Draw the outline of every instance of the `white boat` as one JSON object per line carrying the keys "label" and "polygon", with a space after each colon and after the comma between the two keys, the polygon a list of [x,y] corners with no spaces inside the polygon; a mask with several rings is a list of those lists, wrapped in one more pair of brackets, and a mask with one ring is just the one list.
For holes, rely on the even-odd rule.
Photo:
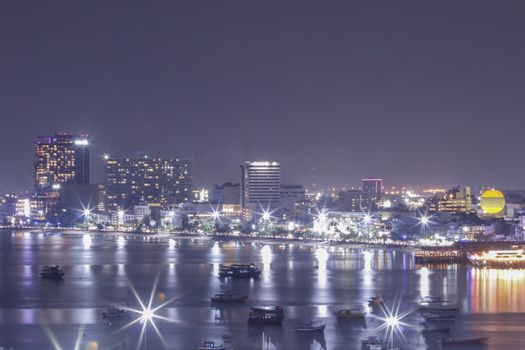
{"label": "white boat", "polygon": [[232,350],[232,349],[229,343],[226,342],[221,344],[217,344],[213,341],[203,341],[199,347],[198,349],[201,350]]}

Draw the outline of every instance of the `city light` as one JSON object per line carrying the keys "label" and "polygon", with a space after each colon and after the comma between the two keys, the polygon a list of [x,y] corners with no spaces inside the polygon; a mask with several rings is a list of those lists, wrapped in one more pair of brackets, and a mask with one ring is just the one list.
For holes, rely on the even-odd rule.
{"label": "city light", "polygon": [[105,160],[109,160],[110,156],[110,155],[106,153],[106,154],[103,155],[103,159]]}
{"label": "city light", "polygon": [[372,218],[370,214],[365,214],[365,217],[364,215],[363,220],[365,224],[369,224],[370,223]]}
{"label": "city light", "polygon": [[426,216],[422,216],[420,219],[420,223],[423,225],[428,225],[429,221],[429,218]]}

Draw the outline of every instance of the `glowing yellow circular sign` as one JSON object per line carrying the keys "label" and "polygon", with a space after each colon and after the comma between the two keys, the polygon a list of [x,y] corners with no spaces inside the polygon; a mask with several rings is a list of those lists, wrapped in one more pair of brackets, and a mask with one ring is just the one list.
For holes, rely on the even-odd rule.
{"label": "glowing yellow circular sign", "polygon": [[494,189],[490,189],[483,192],[481,198],[480,205],[485,214],[498,214],[504,209],[505,205],[505,198],[502,192]]}

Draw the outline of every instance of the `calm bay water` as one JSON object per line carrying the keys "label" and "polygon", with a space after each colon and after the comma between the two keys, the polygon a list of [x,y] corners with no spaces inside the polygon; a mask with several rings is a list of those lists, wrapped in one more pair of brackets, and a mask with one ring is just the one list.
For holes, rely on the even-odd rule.
{"label": "calm bay water", "polygon": [[[106,235],[86,235],[75,233],[45,233],[22,231],[5,231],[0,233],[0,346],[24,349],[134,349],[144,328],[140,349],[197,349],[201,340],[231,339],[234,349],[361,349],[361,339],[378,333],[382,310],[368,308],[367,299],[380,294],[388,306],[399,305],[399,313],[411,312],[402,320],[406,323],[402,336],[395,337],[395,345],[402,349],[439,349],[440,336],[424,337],[420,331],[422,319],[414,310],[421,296],[441,296],[459,303],[463,310],[454,325],[452,335],[460,337],[491,336],[487,349],[525,349],[525,270],[497,270],[452,266],[421,268],[414,265],[411,253],[391,250],[374,250],[366,251],[344,247],[291,244],[270,244],[262,242],[218,242],[202,239],[158,240],[134,236],[121,239]],[[128,305],[132,308],[141,309],[132,289],[147,305],[153,290],[152,307],[174,299],[156,313],[161,317],[154,320],[157,332],[150,323],[145,328],[141,321],[124,328],[135,316],[109,324],[101,318],[101,312],[110,304]],[[280,304],[285,307],[286,317],[282,327],[248,327],[246,321],[250,305],[267,305]],[[220,264],[255,262],[264,270],[260,280],[221,281],[217,277]],[[246,303],[218,308],[210,306],[209,298],[223,288],[250,295]],[[298,335],[294,329],[298,322],[309,318],[322,319],[327,325],[324,336]],[[363,307],[369,314],[364,321],[339,321],[331,314],[339,308]],[[39,274],[41,265],[62,264],[67,277],[63,281],[41,280]]]}

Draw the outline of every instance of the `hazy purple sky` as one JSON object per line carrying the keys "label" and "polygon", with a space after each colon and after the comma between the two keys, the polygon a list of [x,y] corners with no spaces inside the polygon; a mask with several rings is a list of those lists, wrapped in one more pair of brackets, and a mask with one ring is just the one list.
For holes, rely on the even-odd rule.
{"label": "hazy purple sky", "polygon": [[239,180],[239,162],[248,159],[268,159],[281,161],[284,181],[310,184],[314,166],[320,185],[357,185],[362,176],[382,176],[387,184],[467,184],[525,188],[524,142],[525,118],[525,1],[258,1],[8,1],[0,1],[0,191],[30,188],[32,176],[33,137],[58,131],[89,132],[92,137],[92,179],[102,181],[102,153],[129,155],[140,149],[167,156],[183,155],[195,158],[195,180],[199,184]]}

